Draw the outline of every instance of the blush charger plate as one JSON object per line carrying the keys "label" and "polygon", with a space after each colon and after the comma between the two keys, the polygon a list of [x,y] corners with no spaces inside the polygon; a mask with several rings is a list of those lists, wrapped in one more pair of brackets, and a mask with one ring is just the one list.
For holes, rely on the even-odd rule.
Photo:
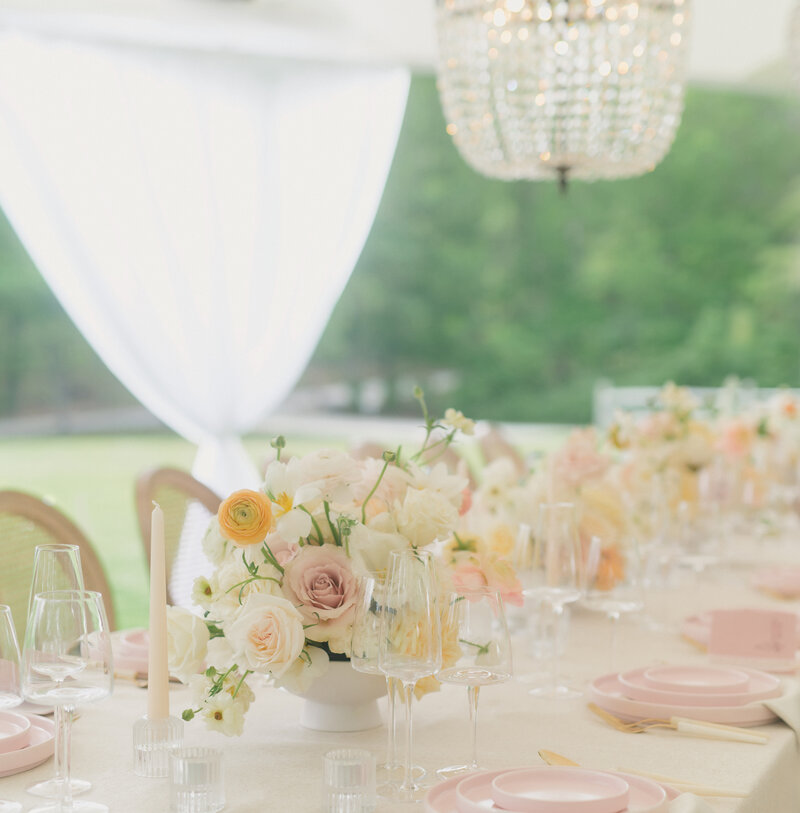
{"label": "blush charger plate", "polygon": [[589,684],[589,695],[591,700],[603,709],[627,721],[635,721],[654,718],[661,719],[668,719],[674,716],[743,727],[751,727],[766,724],[776,720],[777,716],[759,702],[738,706],[722,706],[706,707],[653,703],[630,698],[625,695],[626,687],[620,683],[617,673],[611,673],[597,678]]}
{"label": "blush charger plate", "polygon": [[[669,802],[680,795],[679,791],[669,786],[641,777],[618,772],[604,772],[621,777],[628,783],[630,792],[628,807],[622,813],[666,813]],[[467,777],[455,777],[433,787],[423,799],[423,808],[426,813],[463,813],[458,806],[456,792],[457,786]],[[491,797],[487,796],[482,811],[503,810],[491,803]],[[494,778],[509,771],[480,772],[471,776],[485,775]],[[506,810],[506,813],[516,813],[518,812]]]}

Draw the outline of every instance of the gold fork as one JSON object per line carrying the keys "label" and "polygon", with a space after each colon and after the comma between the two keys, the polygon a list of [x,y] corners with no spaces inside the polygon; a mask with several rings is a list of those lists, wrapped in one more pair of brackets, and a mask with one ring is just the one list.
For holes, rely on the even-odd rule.
{"label": "gold fork", "polygon": [[736,727],[679,717],[673,717],[669,719],[653,718],[647,718],[633,722],[627,722],[606,711],[593,703],[589,703],[588,708],[597,716],[617,730],[627,733],[643,733],[651,729],[658,728],[670,729],[682,734],[695,736],[756,744],[766,744],[768,740],[768,735],[750,730]]}

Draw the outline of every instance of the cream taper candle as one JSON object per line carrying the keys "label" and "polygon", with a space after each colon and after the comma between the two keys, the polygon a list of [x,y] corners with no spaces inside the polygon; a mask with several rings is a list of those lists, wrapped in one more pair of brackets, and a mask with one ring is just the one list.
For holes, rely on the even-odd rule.
{"label": "cream taper candle", "polygon": [[148,719],[153,720],[169,717],[169,684],[166,605],[166,560],[163,511],[155,501],[151,521],[150,574],[149,645],[148,681]]}

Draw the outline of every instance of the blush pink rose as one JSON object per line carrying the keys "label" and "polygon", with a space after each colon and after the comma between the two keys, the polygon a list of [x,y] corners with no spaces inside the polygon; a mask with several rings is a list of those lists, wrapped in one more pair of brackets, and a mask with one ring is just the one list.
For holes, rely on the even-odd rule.
{"label": "blush pink rose", "polygon": [[332,650],[339,652],[349,651],[350,626],[358,589],[358,581],[351,568],[351,562],[342,549],[332,545],[315,546],[306,544],[286,566],[283,587],[284,594],[297,608],[303,617],[306,625],[306,637],[314,641],[328,642]]}
{"label": "blush pink rose", "polygon": [[461,505],[459,509],[459,515],[464,516],[470,509],[473,503],[472,492],[469,487],[465,487],[461,492],[462,496]]}

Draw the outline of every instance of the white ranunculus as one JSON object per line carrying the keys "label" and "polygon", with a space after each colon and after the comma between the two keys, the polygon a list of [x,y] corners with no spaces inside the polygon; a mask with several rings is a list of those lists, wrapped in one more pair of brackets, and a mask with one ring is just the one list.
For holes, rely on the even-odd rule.
{"label": "white ranunculus", "polygon": [[278,687],[282,687],[294,693],[303,693],[307,691],[315,679],[323,675],[328,670],[329,657],[325,651],[317,647],[309,646],[306,651],[308,658],[300,656],[283,675],[274,683]]}
{"label": "white ranunculus", "polygon": [[202,541],[202,548],[204,553],[212,565],[217,566],[222,562],[228,547],[228,542],[222,535],[220,527],[216,517],[213,517],[210,523]]}
{"label": "white ranunculus", "polygon": [[352,528],[348,542],[350,555],[354,562],[356,569],[367,571],[382,571],[388,567],[391,551],[408,548],[408,540],[398,532],[397,527],[390,513],[384,512],[369,520],[366,525],[357,524]]}
{"label": "white ranunculus", "polygon": [[351,501],[351,486],[360,479],[361,470],[359,462],[344,452],[337,450],[321,450],[299,458],[292,459],[288,467],[302,484],[317,488],[323,500],[336,503]]}
{"label": "white ranunculus", "polygon": [[420,490],[433,491],[437,492],[445,497],[458,508],[461,504],[463,490],[469,486],[469,479],[459,474],[452,474],[445,463],[440,462],[428,468],[424,468],[413,464],[409,466],[409,472],[412,477],[410,488]]}
{"label": "white ranunculus", "polygon": [[458,510],[446,496],[438,491],[412,489],[408,491],[402,504],[396,512],[398,530],[415,547],[424,547],[438,538],[442,538],[451,533],[458,520]]}
{"label": "white ranunculus", "polygon": [[185,608],[167,607],[168,653],[169,671],[183,683],[188,683],[192,675],[200,670],[206,657],[209,634],[207,627],[203,620]]}
{"label": "white ranunculus", "polygon": [[291,667],[302,651],[305,641],[302,616],[289,601],[281,597],[260,593],[254,593],[249,595],[235,617],[226,627],[226,637],[230,643],[239,666],[279,678]]}

